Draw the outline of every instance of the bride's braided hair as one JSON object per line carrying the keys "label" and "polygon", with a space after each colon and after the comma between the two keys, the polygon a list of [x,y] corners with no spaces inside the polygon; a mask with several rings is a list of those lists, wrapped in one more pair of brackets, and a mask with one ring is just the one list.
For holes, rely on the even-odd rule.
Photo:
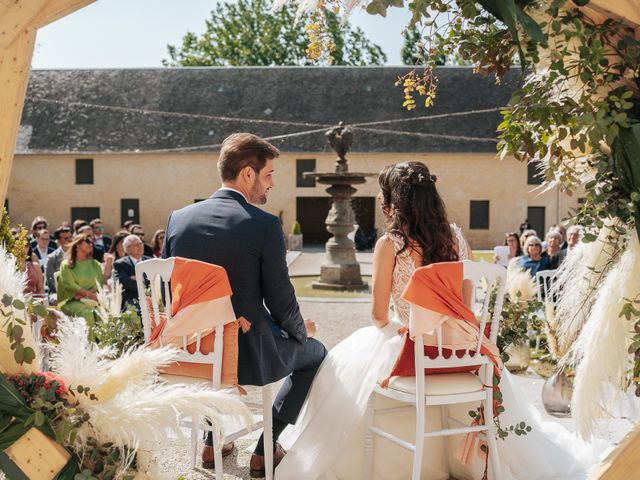
{"label": "bride's braided hair", "polygon": [[423,265],[439,262],[460,260],[456,250],[451,227],[447,218],[444,202],[438,193],[435,184],[437,177],[431,174],[426,166],[420,162],[410,161],[384,167],[378,178],[382,196],[382,209],[387,219],[388,231],[400,235],[405,242],[399,253],[409,248],[421,249],[423,257]]}

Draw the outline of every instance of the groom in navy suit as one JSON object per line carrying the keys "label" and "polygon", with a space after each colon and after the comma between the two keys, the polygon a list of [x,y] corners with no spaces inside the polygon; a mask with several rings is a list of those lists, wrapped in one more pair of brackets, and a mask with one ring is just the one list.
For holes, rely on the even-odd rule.
{"label": "groom in navy suit", "polygon": [[[231,299],[236,317],[245,317],[252,325],[246,333],[239,332],[238,380],[241,385],[265,385],[287,377],[273,404],[273,437],[275,442],[286,426],[295,422],[317,370],[326,354],[326,349],[319,341],[308,337],[315,332],[315,324],[303,320],[288,273],[284,238],[279,218],[253,205],[266,204],[268,191],[273,187],[274,160],[279,156],[279,151],[268,142],[248,133],[239,133],[230,136],[223,141],[218,162],[218,169],[223,186],[208,199],[173,212],[168,221],[163,252],[163,258],[175,256],[195,259],[222,266],[226,269],[233,292]],[[264,450],[262,436],[250,461],[250,473],[252,477],[264,476]],[[213,449],[204,447],[203,466],[213,468]],[[279,445],[275,443],[274,466],[279,463],[285,453]],[[233,445],[224,447],[223,453],[231,453]]]}

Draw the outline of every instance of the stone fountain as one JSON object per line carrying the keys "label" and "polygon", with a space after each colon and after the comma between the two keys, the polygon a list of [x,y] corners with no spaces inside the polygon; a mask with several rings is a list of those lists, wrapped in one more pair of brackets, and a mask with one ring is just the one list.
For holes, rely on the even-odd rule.
{"label": "stone fountain", "polygon": [[357,190],[352,185],[362,184],[366,182],[366,177],[376,176],[374,173],[353,173],[349,172],[346,154],[353,141],[353,130],[341,122],[325,133],[330,145],[338,155],[335,165],[335,171],[326,173],[307,172],[305,176],[315,178],[318,183],[330,185],[326,190],[332,197],[332,205],[325,222],[327,229],[333,236],[326,243],[326,258],[321,267],[320,279],[311,285],[315,289],[346,291],[353,291],[366,290],[369,286],[362,280],[360,266],[356,259],[356,252],[355,243],[347,236],[353,231],[355,222],[355,215],[351,205],[351,198]]}

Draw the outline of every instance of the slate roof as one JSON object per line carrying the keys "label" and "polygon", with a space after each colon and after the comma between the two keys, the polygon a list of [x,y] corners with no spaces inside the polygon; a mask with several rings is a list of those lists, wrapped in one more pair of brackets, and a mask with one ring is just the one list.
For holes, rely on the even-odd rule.
{"label": "slate roof", "polygon": [[[402,89],[393,85],[398,76],[407,73],[409,67],[246,67],[242,68],[186,68],[90,70],[35,70],[31,73],[16,153],[86,153],[172,151],[216,151],[224,138],[232,132],[249,131],[268,138],[283,151],[320,152],[329,150],[323,131],[342,120],[347,124],[408,120],[366,126],[356,129],[352,152],[495,152],[495,130],[500,121],[498,109],[506,104],[521,75],[517,70],[510,72],[500,86],[491,78],[473,74],[470,68],[438,68],[439,84],[435,106],[429,109],[419,107],[409,113],[402,106]],[[475,110],[491,110],[483,113],[459,114]],[[411,120],[425,115],[433,118]],[[418,132],[418,135],[393,132]],[[320,131],[292,135],[311,130]]]}

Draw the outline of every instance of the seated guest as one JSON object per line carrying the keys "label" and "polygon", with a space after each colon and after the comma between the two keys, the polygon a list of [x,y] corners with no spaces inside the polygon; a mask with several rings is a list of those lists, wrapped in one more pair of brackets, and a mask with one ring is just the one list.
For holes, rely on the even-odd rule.
{"label": "seated guest", "polygon": [[560,232],[556,230],[552,230],[547,233],[546,238],[547,247],[542,256],[548,256],[550,264],[549,269],[557,269],[564,257],[560,255],[561,250],[560,246],[562,242],[562,236]]}
{"label": "seated guest", "polygon": [[575,225],[571,226],[567,229],[567,239],[566,243],[567,247],[560,250],[557,255],[558,263],[558,268],[569,253],[580,243],[581,239],[582,231],[582,226]]}
{"label": "seated guest", "polygon": [[45,268],[48,255],[56,249],[50,245],[50,238],[49,231],[45,228],[36,231],[35,235],[36,243],[35,247],[32,247],[34,253],[39,261],[43,273]]}
{"label": "seated guest", "polygon": [[23,265],[26,278],[26,282],[23,289],[23,294],[34,295],[40,295],[44,294],[44,278],[40,264],[30,245],[28,243],[26,246],[27,253],[24,258]]}
{"label": "seated guest", "polygon": [[97,304],[97,298],[96,293],[98,284],[105,285],[104,265],[100,265],[93,257],[93,240],[85,235],[78,235],[70,244],[67,251],[66,258],[61,265],[57,286],[58,298],[58,305],[64,313],[71,316],[82,317],[86,320],[90,330],[89,338],[93,340],[93,326],[95,322],[95,308]]}
{"label": "seated guest", "polygon": [[151,245],[154,257],[160,258],[162,254],[162,250],[165,236],[165,230],[157,230],[154,234],[152,238]]}
{"label": "seated guest", "polygon": [[74,235],[77,235],[82,227],[86,226],[89,224],[84,220],[78,219],[73,222],[73,231]]}
{"label": "seated guest", "polygon": [[72,239],[71,228],[61,226],[54,231],[54,237],[58,248],[48,255],[45,267],[45,283],[50,294],[56,293],[55,275],[60,269],[61,264],[65,257],[65,253],[68,246]]}
{"label": "seated guest", "polygon": [[99,262],[102,263],[104,259],[105,250],[100,246],[95,244],[94,237],[93,229],[88,225],[81,226],[77,231],[76,235],[82,235],[87,237],[91,239],[94,243],[93,254],[93,258]]}
{"label": "seated guest", "polygon": [[108,251],[112,241],[111,237],[104,234],[104,226],[100,217],[92,220],[89,224],[93,230],[94,236],[94,245],[100,246],[105,252]]}
{"label": "seated guest", "polygon": [[[44,217],[40,216],[36,216],[33,220],[31,226],[31,230],[29,233],[28,239],[33,250],[37,249],[36,248],[37,240],[37,231],[44,229],[48,229],[48,222]],[[54,249],[56,248],[55,244],[52,239],[50,242],[50,246]]]}
{"label": "seated guest", "polygon": [[143,255],[144,245],[141,239],[135,235],[129,235],[122,241],[126,255],[115,262],[114,267],[114,280],[119,282],[123,285],[122,302],[122,307],[123,311],[128,305],[134,305],[139,312],[139,302],[138,291],[135,276],[135,266],[139,261],[151,258]]}
{"label": "seated guest", "polygon": [[522,269],[527,271],[533,278],[538,271],[546,270],[550,269],[550,261],[548,256],[543,256],[541,241],[537,236],[529,236],[525,242],[524,249],[525,254],[517,259],[516,262],[517,266]]}
{"label": "seated guest", "polygon": [[108,253],[114,255],[116,261],[117,260],[125,256],[126,254],[124,250],[122,242],[127,236],[132,235],[128,231],[124,230],[116,233],[114,236]]}
{"label": "seated guest", "polygon": [[122,229],[127,231],[130,232],[132,226],[135,225],[135,221],[131,219],[129,219],[125,221],[122,226]]}
{"label": "seated guest", "polygon": [[526,252],[524,248],[525,243],[528,238],[532,236],[538,236],[536,231],[532,229],[528,229],[523,232],[520,237],[520,246],[523,252]]}
{"label": "seated guest", "polygon": [[573,249],[581,242],[582,233],[583,229],[580,225],[573,225],[567,229],[567,250],[571,251]]}
{"label": "seated guest", "polygon": [[[519,257],[523,254],[520,243],[520,239],[518,233],[514,232],[509,233],[505,234],[505,238],[504,245],[509,247],[509,252],[507,256],[507,264],[515,258]],[[497,263],[502,260],[499,255],[494,255],[494,263]]]}
{"label": "seated guest", "polygon": [[550,231],[556,230],[561,236],[561,239],[560,250],[568,248],[567,247],[567,241],[566,243],[567,232],[565,228],[562,224],[558,224],[552,225],[549,230]]}
{"label": "seated guest", "polygon": [[143,228],[140,224],[135,224],[130,227],[130,232],[135,235],[136,235],[143,241],[144,249],[144,255],[149,257],[153,257],[153,251],[152,247],[144,242],[145,233]]}

